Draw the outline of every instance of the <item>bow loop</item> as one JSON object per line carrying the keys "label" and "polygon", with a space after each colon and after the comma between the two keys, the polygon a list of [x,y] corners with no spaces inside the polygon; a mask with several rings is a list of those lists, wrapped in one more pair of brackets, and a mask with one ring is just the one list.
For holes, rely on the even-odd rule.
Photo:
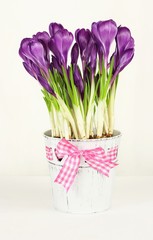
{"label": "bow loop", "polygon": [[77,147],[73,145],[68,141],[64,138],[62,140],[58,142],[56,150],[56,154],[59,159],[63,158],[65,155],[69,155],[68,156],[73,154],[74,152],[78,151],[78,148]]}

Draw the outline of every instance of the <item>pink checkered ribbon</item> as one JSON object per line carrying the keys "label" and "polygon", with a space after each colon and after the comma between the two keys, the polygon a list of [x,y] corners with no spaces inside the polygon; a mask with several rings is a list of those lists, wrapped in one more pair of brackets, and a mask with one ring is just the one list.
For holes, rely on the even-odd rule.
{"label": "pink checkered ribbon", "polygon": [[49,147],[46,146],[45,150],[46,148],[46,158],[50,161],[52,161],[53,160],[52,149],[53,148]]}
{"label": "pink checkered ribbon", "polygon": [[115,160],[116,160],[118,149],[118,147],[112,148],[106,154],[103,148],[99,147],[94,149],[88,150],[80,150],[75,146],[70,143],[70,142],[63,138],[57,145],[56,152],[57,157],[63,160],[64,162],[63,166],[60,171],[54,182],[56,182],[63,185],[66,190],[67,191],[68,191],[74,181],[76,174],[77,174],[80,163],[80,156],[83,156],[85,160],[88,165],[102,174],[106,176],[109,176],[109,172],[111,168],[113,168],[118,165]]}

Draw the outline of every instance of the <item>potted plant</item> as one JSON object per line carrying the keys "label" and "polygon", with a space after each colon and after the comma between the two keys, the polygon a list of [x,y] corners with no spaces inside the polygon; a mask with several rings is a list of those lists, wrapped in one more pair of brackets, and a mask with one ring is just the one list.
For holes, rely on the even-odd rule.
{"label": "potted plant", "polygon": [[[24,62],[23,64],[28,73],[33,76],[42,87],[42,93],[50,116],[51,129],[44,133],[46,144],[46,157],[49,163],[52,185],[52,197],[55,208],[66,212],[81,213],[100,212],[110,207],[112,178],[114,174],[114,168],[117,164],[117,155],[119,142],[121,133],[114,129],[114,105],[119,76],[119,74],[131,61],[134,55],[134,39],[132,38],[130,30],[126,27],[119,26],[112,20],[106,20],[92,23],[91,30],[87,29],[77,29],[75,32],[75,43],[72,45],[74,38],[73,34],[66,29],[61,24],[53,23],[49,24],[49,32],[39,32],[30,38],[24,38],[21,42],[19,53]],[[112,45],[115,44],[114,50],[111,55]],[[67,55],[71,47],[70,57]]]}

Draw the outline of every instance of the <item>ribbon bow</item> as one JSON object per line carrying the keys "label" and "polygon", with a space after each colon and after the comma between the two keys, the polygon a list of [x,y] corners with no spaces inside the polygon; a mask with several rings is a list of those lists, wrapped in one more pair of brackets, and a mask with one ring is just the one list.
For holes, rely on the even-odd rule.
{"label": "ribbon bow", "polygon": [[88,150],[80,150],[75,146],[65,139],[64,138],[59,142],[58,142],[56,150],[56,154],[58,158],[63,158],[64,163],[59,173],[54,182],[58,183],[63,185],[67,192],[71,186],[73,182],[78,171],[78,170],[80,163],[80,157],[83,156],[85,160],[88,165],[102,174],[106,176],[109,176],[109,172],[111,168],[113,168],[118,165],[114,160],[116,160],[117,155],[118,147],[112,148],[106,154],[104,149],[100,147]]}

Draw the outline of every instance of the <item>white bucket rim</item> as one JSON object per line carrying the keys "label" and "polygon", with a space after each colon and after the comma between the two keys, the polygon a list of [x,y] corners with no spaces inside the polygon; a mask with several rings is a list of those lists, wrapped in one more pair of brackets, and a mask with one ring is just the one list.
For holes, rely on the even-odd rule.
{"label": "white bucket rim", "polygon": [[[109,141],[113,139],[120,138],[122,135],[120,131],[116,130],[113,131],[113,136],[109,137],[100,138],[94,139],[68,139],[68,141],[73,142],[93,142],[98,141],[96,142],[101,141]],[[43,133],[43,134],[45,138],[53,139],[52,140],[52,141],[56,140],[55,141],[62,139],[63,138],[52,137],[51,134],[51,130],[48,130]]]}

